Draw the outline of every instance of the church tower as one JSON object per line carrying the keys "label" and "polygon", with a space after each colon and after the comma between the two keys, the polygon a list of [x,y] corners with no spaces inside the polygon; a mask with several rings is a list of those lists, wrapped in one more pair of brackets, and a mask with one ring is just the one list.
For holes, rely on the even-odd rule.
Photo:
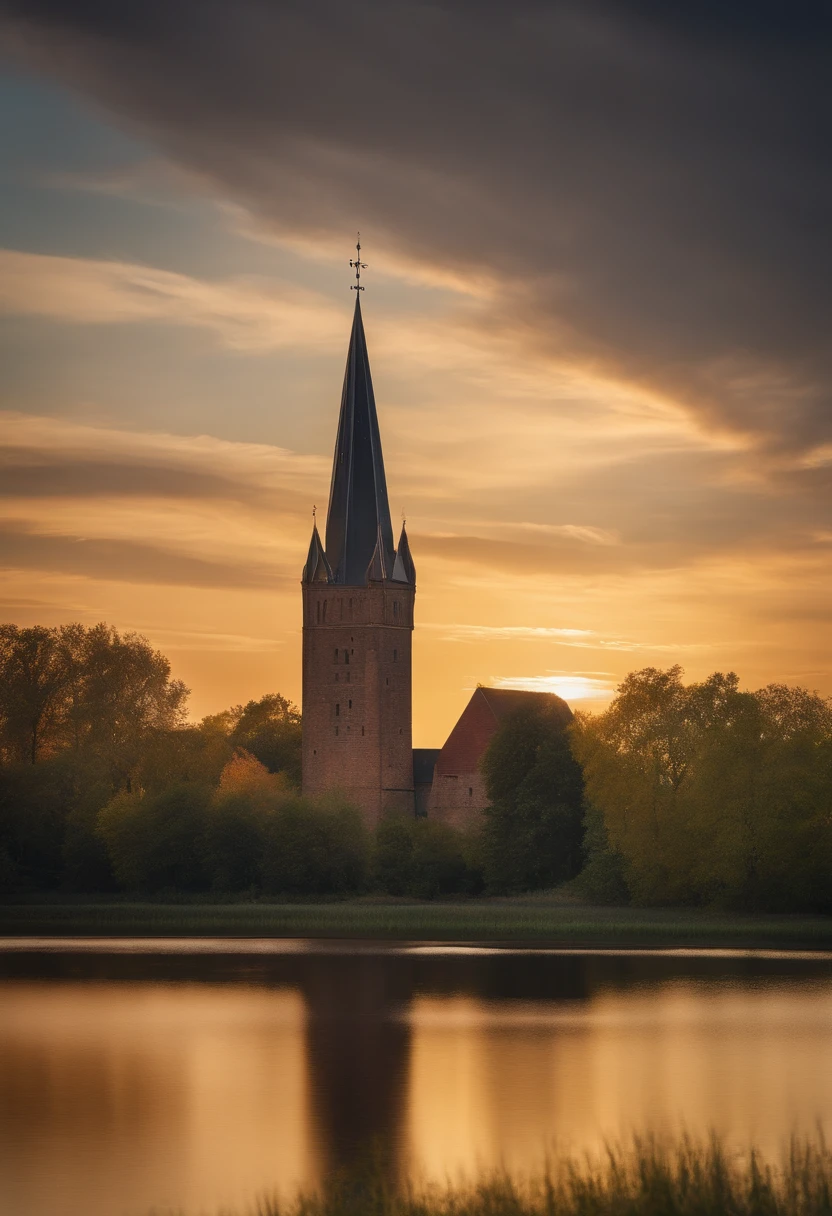
{"label": "church tower", "polygon": [[355,310],[349,346],[336,441],[324,545],[315,521],[302,581],[303,609],[303,794],[314,796],[336,788],[344,793],[361,809],[370,828],[387,812],[414,813],[411,687],[411,654],[416,574],[404,526],[396,549],[394,545],[378,423],[360,305],[360,244]]}

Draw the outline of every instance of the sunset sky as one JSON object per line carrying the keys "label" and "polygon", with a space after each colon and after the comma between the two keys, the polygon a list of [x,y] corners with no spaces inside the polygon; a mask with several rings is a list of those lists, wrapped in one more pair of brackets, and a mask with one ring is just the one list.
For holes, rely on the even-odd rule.
{"label": "sunset sky", "polygon": [[681,663],[690,679],[733,668],[749,688],[776,680],[831,693],[832,527],[832,90],[829,83],[832,12],[826,5],[605,0],[425,3],[396,0],[142,0],[0,0],[4,72],[0,89],[1,618],[22,624],[107,621],[151,638],[191,688],[194,717],[276,690],[300,702],[300,585],[314,505],[325,509],[352,306],[350,259],[359,227],[367,268],[362,302],[395,525],[404,509],[418,576],[414,667],[414,744],[439,746],[477,683],[559,690],[575,707],[600,708],[628,670]]}

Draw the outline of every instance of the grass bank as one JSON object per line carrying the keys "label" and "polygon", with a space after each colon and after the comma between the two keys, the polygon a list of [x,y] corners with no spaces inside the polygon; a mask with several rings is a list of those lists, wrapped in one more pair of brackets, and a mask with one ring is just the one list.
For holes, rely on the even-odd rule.
{"label": "grass bank", "polygon": [[0,934],[7,936],[208,936],[361,939],[510,944],[581,948],[636,948],[687,947],[832,950],[832,917],[721,914],[687,909],[641,909],[601,907],[565,902],[556,895],[456,902],[410,902],[363,900],[323,903],[132,902],[125,900],[45,900],[0,904]]}
{"label": "grass bank", "polygon": [[685,1142],[667,1150],[647,1141],[626,1152],[613,1152],[599,1165],[572,1159],[554,1163],[538,1177],[518,1182],[507,1176],[491,1176],[469,1186],[436,1189],[396,1186],[387,1181],[382,1171],[370,1171],[332,1180],[318,1192],[282,1205],[267,1201],[257,1208],[258,1216],[828,1216],[832,1209],[832,1159],[823,1144],[795,1144],[785,1165],[780,1170],[765,1166],[756,1155],[737,1162],[716,1142],[704,1147]]}

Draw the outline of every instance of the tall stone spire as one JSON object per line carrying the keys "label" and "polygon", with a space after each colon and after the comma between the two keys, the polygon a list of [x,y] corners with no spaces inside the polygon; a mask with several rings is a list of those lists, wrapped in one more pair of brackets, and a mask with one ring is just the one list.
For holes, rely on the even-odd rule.
{"label": "tall stone spire", "polygon": [[303,732],[302,787],[304,795],[314,798],[338,788],[361,810],[371,830],[385,813],[415,814],[412,738],[412,639],[417,575],[403,525],[398,550],[394,550],[383,458],[360,304],[362,262],[359,238],[351,265],[356,275],[356,301],[341,402],[324,545],[315,522],[302,578],[303,616]]}
{"label": "tall stone spire", "polygon": [[360,304],[360,293],[356,291],[356,303],[343,387],[326,526],[326,554],[334,583],[352,586],[366,586],[369,566],[379,545],[382,569],[392,572],[395,554],[380,436]]}

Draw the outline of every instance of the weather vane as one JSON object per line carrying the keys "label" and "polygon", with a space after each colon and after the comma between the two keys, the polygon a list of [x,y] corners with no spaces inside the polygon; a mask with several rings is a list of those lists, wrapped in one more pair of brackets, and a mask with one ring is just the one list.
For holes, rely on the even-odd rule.
{"label": "weather vane", "polygon": [[361,254],[360,235],[360,231],[357,235],[357,245],[356,243],[357,256],[355,259],[351,259],[349,264],[351,268],[355,269],[356,278],[356,282],[352,287],[353,290],[360,291],[365,289],[360,284],[360,276],[361,270],[366,268],[366,264],[361,261],[360,252]]}
{"label": "weather vane", "polygon": [[317,510],[316,505],[313,505],[312,509],[313,521],[316,521],[316,516]]}

